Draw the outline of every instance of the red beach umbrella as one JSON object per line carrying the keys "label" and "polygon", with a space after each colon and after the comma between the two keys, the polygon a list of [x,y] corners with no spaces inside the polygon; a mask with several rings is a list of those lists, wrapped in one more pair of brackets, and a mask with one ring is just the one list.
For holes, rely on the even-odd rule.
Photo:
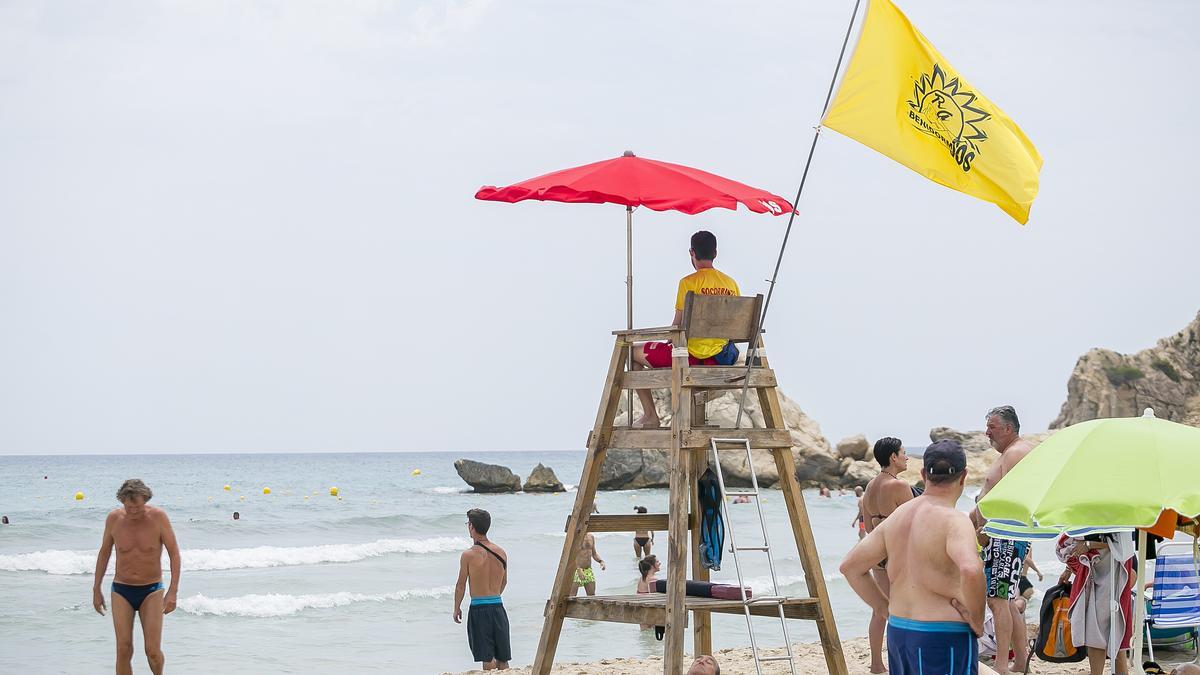
{"label": "red beach umbrella", "polygon": [[632,329],[632,207],[643,206],[658,211],[675,210],[691,215],[713,208],[736,209],[739,203],[753,212],[780,215],[791,213],[792,205],[783,197],[692,167],[638,157],[628,150],[622,156],[547,174],[502,188],[483,186],[475,195],[476,199],[514,203],[526,200],[554,201],[570,203],[612,203],[627,206],[627,327]]}

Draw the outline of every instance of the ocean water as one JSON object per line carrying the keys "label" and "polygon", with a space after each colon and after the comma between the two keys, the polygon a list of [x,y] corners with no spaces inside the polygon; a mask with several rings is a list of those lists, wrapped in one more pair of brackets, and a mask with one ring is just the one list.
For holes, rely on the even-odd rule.
{"label": "ocean water", "polygon": [[[369,672],[441,673],[473,668],[463,626],[451,621],[459,552],[470,544],[465,525],[465,510],[480,506],[493,514],[492,538],[510,553],[510,580],[503,599],[512,625],[514,666],[531,663],[574,494],[474,495],[451,466],[457,455],[442,453],[284,454],[0,457],[0,512],[12,520],[0,532],[0,672],[89,673],[110,671],[114,651],[111,621],[91,609],[92,577],[106,513],[117,506],[114,491],[125,478],[140,477],[154,489],[153,504],[168,511],[181,546],[183,563],[177,611],[166,618],[163,643],[170,672],[208,673],[219,667],[254,673]],[[857,539],[853,495],[823,499],[806,490],[806,500],[841,636],[864,636],[869,614],[837,572],[837,565]],[[635,626],[567,619],[558,650],[557,662],[662,654],[662,644]],[[782,592],[807,593],[781,495],[768,490],[764,503]],[[608,571],[597,570],[599,594],[632,593],[638,578],[630,533],[599,533],[596,541]],[[538,461],[551,466],[566,485],[578,482],[584,453],[478,452],[469,457],[508,466],[524,478]],[[601,513],[628,513],[637,504],[665,512],[666,490],[601,491],[596,502]],[[748,646],[744,618],[714,615],[714,647]],[[758,525],[754,505],[731,506],[733,524],[743,544],[755,538]],[[762,554],[747,553],[745,578],[757,592],[769,591],[769,573]],[[763,619],[755,625],[760,644],[781,645],[778,622]],[[817,640],[815,623],[793,620],[788,626],[793,641]],[[1047,588],[1061,568],[1040,548],[1036,557],[1048,578],[1036,588]],[[731,553],[713,579],[736,580]],[[135,672],[147,672],[137,627],[135,634]],[[328,494],[337,485],[341,499]]]}

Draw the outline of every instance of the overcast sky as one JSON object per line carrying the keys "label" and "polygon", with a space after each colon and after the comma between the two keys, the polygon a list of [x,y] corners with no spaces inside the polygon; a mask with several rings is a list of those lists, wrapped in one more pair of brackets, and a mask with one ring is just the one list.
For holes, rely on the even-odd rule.
{"label": "overcast sky", "polygon": [[[475,190],[633,151],[639,155],[696,166],[782,194],[794,194],[853,2],[269,1],[3,2],[0,11],[0,453],[393,450],[581,449],[594,416],[614,329],[624,325],[624,213],[620,206],[479,202]],[[1199,235],[1195,216],[1200,2],[900,0],[900,7],[961,72],[1019,123],[1045,157],[1039,198],[1024,229],[991,205],[943,188],[832,131],[823,132],[767,324],[769,350],[785,391],[818,421],[831,441],[858,431],[924,445],[931,425],[979,428],[988,407],[1011,402],[1029,430],[1044,428],[1058,413],[1074,361],[1091,346],[1136,351],[1181,328],[1200,310]],[[739,210],[687,216],[641,210],[635,214],[636,320],[646,326],[670,320],[677,278],[688,272],[687,237],[703,227],[719,236],[718,267],[735,276],[744,293],[764,292],[786,220]]]}

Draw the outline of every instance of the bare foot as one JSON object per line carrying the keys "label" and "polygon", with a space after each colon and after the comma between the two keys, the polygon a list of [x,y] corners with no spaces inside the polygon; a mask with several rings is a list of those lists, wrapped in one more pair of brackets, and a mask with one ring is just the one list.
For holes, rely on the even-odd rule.
{"label": "bare foot", "polygon": [[644,415],[634,422],[634,428],[645,429],[661,429],[661,424],[660,420],[657,416],[651,417]]}

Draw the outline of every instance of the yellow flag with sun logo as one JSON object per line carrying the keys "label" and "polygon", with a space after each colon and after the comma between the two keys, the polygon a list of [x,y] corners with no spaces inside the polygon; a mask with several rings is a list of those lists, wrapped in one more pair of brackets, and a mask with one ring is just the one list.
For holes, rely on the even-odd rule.
{"label": "yellow flag with sun logo", "polygon": [[993,203],[1022,224],[1028,220],[1031,205],[1037,194],[1042,160],[1036,148],[1011,118],[966,82],[890,0],[870,0],[858,44],[836,94],[823,119],[823,124],[889,157],[937,183]]}

